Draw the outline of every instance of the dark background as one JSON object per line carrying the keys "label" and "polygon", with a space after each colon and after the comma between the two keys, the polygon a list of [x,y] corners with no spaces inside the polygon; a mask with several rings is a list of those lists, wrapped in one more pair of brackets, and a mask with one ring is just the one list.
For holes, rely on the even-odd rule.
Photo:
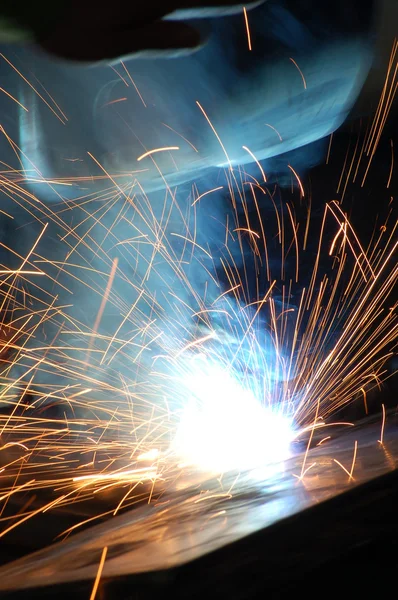
{"label": "dark background", "polygon": [[[389,583],[395,588],[393,575],[397,560],[395,503],[397,499],[397,482],[395,473],[293,518],[251,538],[238,543],[179,571],[117,582],[104,586],[98,597],[111,599],[146,598],[170,595],[175,598],[202,597],[254,598],[266,595],[273,598],[298,596],[317,597],[333,592],[344,598],[349,594],[368,596],[371,590],[386,590]],[[313,229],[318,227],[324,203],[343,196],[337,191],[342,171],[346,172],[358,140],[362,140],[378,102],[398,15],[390,12],[375,36],[375,60],[363,90],[346,122],[333,137],[328,164],[326,164],[325,143],[317,144],[318,164],[303,165],[303,183],[310,192],[314,209]],[[365,184],[362,188],[360,175],[354,184],[351,179],[345,191],[344,206],[361,240],[369,240],[378,218],[382,221],[389,208],[390,201],[398,191],[398,180],[395,168],[388,190],[386,186],[391,166],[391,142],[397,129],[397,103],[395,103],[383,132]],[[338,24],[342,36],[355,32],[372,31],[372,1],[340,1],[324,5],[310,0],[286,3],[292,7],[294,3],[303,20],[319,20],[327,27]],[[1,541],[0,560],[4,562],[50,542],[52,526],[58,528],[63,517],[46,515],[45,531],[33,526]],[[11,596],[17,598],[89,597],[91,583],[76,587],[65,586],[64,591],[50,590]],[[396,376],[385,384],[381,393],[372,401],[373,411],[378,412],[381,402],[395,409],[398,388]],[[276,160],[272,170],[274,181],[288,187],[287,174],[278,166],[283,162],[293,162],[291,155]],[[5,126],[13,126],[14,120],[0,94],[0,115]],[[264,547],[274,549],[266,559],[271,576],[264,576]],[[315,552],[310,538],[319,528],[323,529]],[[396,359],[387,366],[391,372],[397,368]],[[348,538],[356,540],[344,554]],[[2,227],[2,240],[12,234]],[[253,45],[262,45],[261,37],[254,37]],[[367,161],[363,160],[358,174],[363,174]],[[344,583],[338,578],[346,572]],[[336,522],[340,526],[333,537]],[[21,544],[21,536],[25,536],[25,543]]]}

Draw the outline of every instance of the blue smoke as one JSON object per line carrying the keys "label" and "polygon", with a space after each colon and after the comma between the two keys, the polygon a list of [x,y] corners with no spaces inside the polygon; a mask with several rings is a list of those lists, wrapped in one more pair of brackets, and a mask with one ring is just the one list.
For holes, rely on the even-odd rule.
{"label": "blue smoke", "polygon": [[[215,167],[227,164],[224,152],[196,103],[200,102],[218,132],[233,165],[249,165],[253,159],[241,146],[247,146],[264,165],[266,171],[284,171],[286,161],[274,159],[300,148],[294,158],[302,170],[322,159],[310,145],[334,132],[347,117],[360,90],[371,64],[371,41],[365,25],[358,21],[359,17],[342,2],[335,3],[334,10],[330,11],[311,0],[299,9],[292,1],[271,0],[250,13],[250,24],[254,50],[249,53],[241,14],[212,22],[213,32],[206,47],[192,56],[168,60],[133,60],[125,63],[134,83],[121,65],[117,67],[120,77],[108,66],[91,69],[60,65],[44,59],[37,59],[36,75],[61,100],[69,119],[66,127],[53,119],[41,101],[37,108],[38,114],[22,114],[21,131],[25,146],[39,149],[39,165],[52,176],[70,175],[70,163],[65,161],[66,154],[78,155],[84,163],[73,165],[82,173],[94,172],[85,152],[89,149],[104,167],[112,172],[130,173],[143,165],[136,160],[145,150],[160,146],[180,146],[172,161],[167,153],[157,157],[157,163],[168,184],[172,186],[208,178]],[[139,178],[147,193],[164,187],[164,180],[151,165]],[[199,152],[195,150],[177,134],[183,135]],[[304,75],[306,88],[293,60]]]}
{"label": "blue smoke", "polygon": [[[218,312],[202,318],[196,314],[210,307],[231,285],[222,266],[233,261],[238,269],[251,250],[247,238],[230,243],[230,255],[224,247],[227,220],[231,230],[242,225],[241,199],[227,167],[243,168],[248,175],[259,177],[259,168],[244,145],[258,158],[268,176],[284,180],[288,161],[301,173],[322,158],[319,144],[346,119],[368,72],[371,54],[367,36],[344,32],[344,18],[328,30],[318,9],[312,6],[311,19],[301,21],[289,3],[269,2],[250,13],[253,52],[247,52],[242,17],[231,17],[214,23],[214,34],[205,48],[193,56],[169,61],[130,61],[118,68],[119,76],[109,66],[90,69],[63,66],[38,57],[34,70],[41,83],[54,94],[69,119],[57,119],[31,89],[15,78],[15,94],[30,111],[19,110],[17,126],[26,186],[41,202],[30,211],[50,226],[35,256],[50,257],[54,264],[40,267],[51,277],[34,288],[38,303],[47,303],[55,295],[71,320],[63,330],[73,329],[71,322],[76,319],[85,332],[94,326],[114,259],[118,259],[117,272],[98,332],[109,339],[134,304],[134,316],[129,317],[119,336],[130,339],[129,360],[119,369],[133,373],[141,364],[152,365],[154,357],[168,349],[173,353],[200,334],[215,330],[220,335],[207,346],[226,365],[233,359],[235,368],[256,387],[259,373],[268,370],[270,382],[281,379],[283,374],[275,368],[275,352],[259,318],[255,344],[244,334],[255,310],[242,308],[256,297],[253,290],[237,301],[229,294],[216,303]],[[17,240],[18,253],[24,254],[41,228],[31,215],[14,206],[14,214],[25,237]],[[179,151],[164,152],[140,162],[136,159],[149,149],[178,145]],[[57,327],[49,323],[31,343],[38,346],[56,333]],[[160,335],[154,343],[137,332],[147,326]],[[225,148],[226,155],[197,103],[203,107]],[[76,327],[67,340],[71,347],[79,338]],[[232,205],[228,185],[235,189],[236,212]],[[195,203],[197,196],[215,188],[221,188]],[[96,341],[96,350],[104,350],[108,342]],[[104,170],[112,174],[117,186],[104,177]],[[274,210],[267,199],[261,210]],[[297,63],[305,79],[305,84],[293,60]],[[262,293],[268,285],[263,277]],[[62,178],[65,186],[53,182]]]}

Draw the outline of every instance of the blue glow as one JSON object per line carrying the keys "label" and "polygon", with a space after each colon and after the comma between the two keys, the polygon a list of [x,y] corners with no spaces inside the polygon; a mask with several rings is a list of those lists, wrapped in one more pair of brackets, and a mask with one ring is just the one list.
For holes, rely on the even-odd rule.
{"label": "blue glow", "polygon": [[185,463],[191,464],[200,469],[211,472],[225,472],[231,470],[249,470],[261,468],[273,468],[280,469],[280,463],[291,456],[290,445],[294,438],[292,419],[275,407],[266,408],[259,402],[250,389],[243,387],[231,371],[214,362],[208,360],[203,354],[190,361],[189,369],[181,381],[187,391],[187,396],[174,445],[174,449]]}

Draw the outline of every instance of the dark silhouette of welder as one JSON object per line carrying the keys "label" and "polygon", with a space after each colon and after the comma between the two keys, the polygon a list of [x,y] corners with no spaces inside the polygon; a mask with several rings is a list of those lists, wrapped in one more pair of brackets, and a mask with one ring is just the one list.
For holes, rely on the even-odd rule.
{"label": "dark silhouette of welder", "polygon": [[[182,0],[178,1],[146,0],[112,0],[108,2],[98,2],[98,0],[58,0],[54,3],[47,0],[2,0],[0,6],[0,42],[33,42],[51,54],[69,60],[88,62],[112,61],[128,56],[164,56],[171,57],[194,51],[202,46],[206,40],[206,19],[231,14],[242,11],[243,5],[242,0]],[[262,0],[244,3],[246,10],[262,4]]]}

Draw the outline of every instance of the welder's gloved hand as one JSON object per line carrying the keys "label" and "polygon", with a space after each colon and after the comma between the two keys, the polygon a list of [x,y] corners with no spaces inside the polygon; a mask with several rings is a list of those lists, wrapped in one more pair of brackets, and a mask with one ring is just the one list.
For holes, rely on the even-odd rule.
{"label": "welder's gloved hand", "polygon": [[0,40],[32,39],[48,52],[62,58],[83,62],[113,61],[128,56],[150,57],[159,56],[171,57],[194,51],[202,46],[206,40],[206,19],[236,13],[242,10],[243,6],[249,9],[261,4],[266,0],[254,0],[244,3],[240,0],[178,0],[174,1],[150,0],[110,0],[102,2],[95,0],[58,0],[50,4],[47,0],[2,0],[0,8]]}

